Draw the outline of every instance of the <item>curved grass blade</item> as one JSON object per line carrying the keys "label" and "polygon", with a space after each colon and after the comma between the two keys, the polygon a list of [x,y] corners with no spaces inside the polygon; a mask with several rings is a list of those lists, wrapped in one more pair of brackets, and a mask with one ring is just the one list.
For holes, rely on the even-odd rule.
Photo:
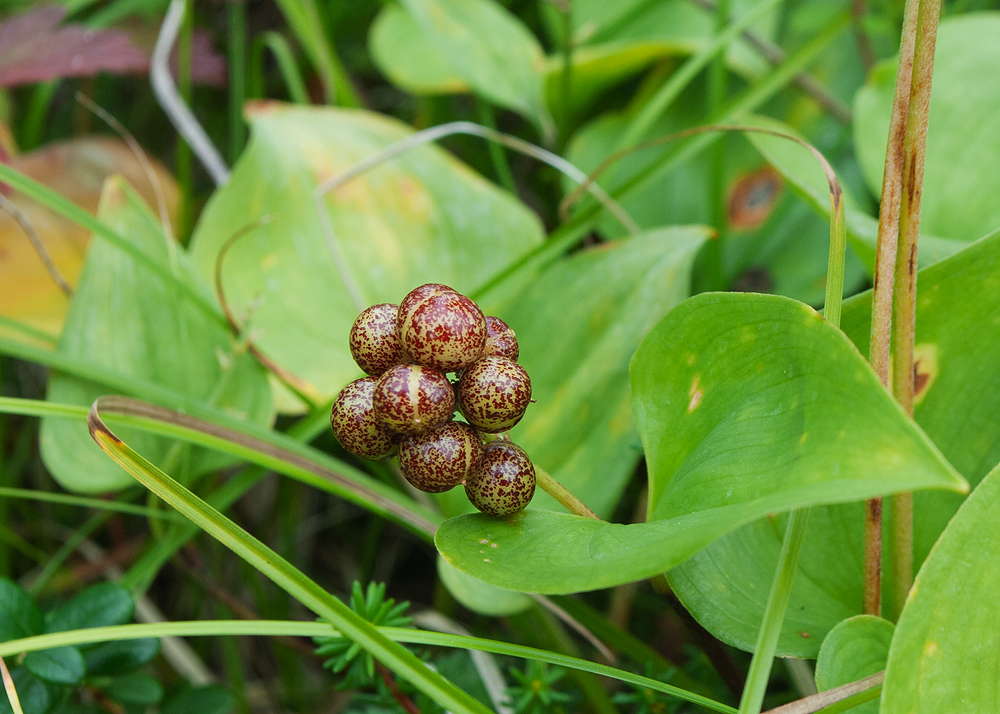
{"label": "curved grass blade", "polygon": [[267,577],[306,607],[335,627],[347,637],[428,696],[456,714],[488,711],[482,704],[430,669],[412,653],[390,639],[280,556],[133,450],[112,433],[101,419],[96,402],[88,414],[88,425],[92,437],[110,457],[137,480]]}
{"label": "curved grass blade", "polygon": [[[266,620],[224,620],[136,624],[75,630],[31,637],[0,643],[0,657],[47,649],[58,646],[133,639],[145,637],[234,636],[274,636],[329,637],[338,635],[327,623]],[[395,642],[465,649],[533,660],[603,676],[658,691],[724,714],[733,714],[736,710],[729,706],[665,683],[610,666],[545,650],[488,639],[405,628],[377,627],[377,631]]]}

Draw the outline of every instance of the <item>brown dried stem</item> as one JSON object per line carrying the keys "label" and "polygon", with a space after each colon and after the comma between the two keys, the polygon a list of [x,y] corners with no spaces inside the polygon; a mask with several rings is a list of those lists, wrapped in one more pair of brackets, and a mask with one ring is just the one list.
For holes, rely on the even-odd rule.
{"label": "brown dried stem", "polygon": [[67,297],[72,297],[73,290],[54,262],[46,247],[25,213],[12,201],[0,192],[0,207],[10,213],[24,231],[43,264],[50,277]]}
{"label": "brown dried stem", "polygon": [[[917,258],[925,154],[937,28],[940,11],[940,0],[921,0],[919,11],[912,84],[907,122],[899,235],[895,264],[895,288],[893,300],[892,334],[893,352],[893,394],[911,417],[914,409],[914,361]],[[913,501],[912,492],[893,496],[894,533],[892,561],[894,576],[893,616],[898,616],[913,581]]]}
{"label": "brown dried stem", "polygon": [[[921,0],[906,0],[895,92],[891,117],[883,180],[875,264],[870,349],[870,361],[873,369],[884,385],[888,385],[895,259],[897,248],[907,120],[909,109],[918,13]],[[864,536],[864,613],[878,615],[881,611],[882,502],[880,498],[870,500],[865,511]]]}

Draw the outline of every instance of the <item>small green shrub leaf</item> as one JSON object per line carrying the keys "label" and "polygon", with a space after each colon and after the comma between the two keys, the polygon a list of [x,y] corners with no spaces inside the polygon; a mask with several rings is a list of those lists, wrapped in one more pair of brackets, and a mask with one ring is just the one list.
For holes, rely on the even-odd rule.
{"label": "small green shrub leaf", "polygon": [[140,639],[113,641],[105,643],[85,652],[84,657],[88,676],[112,676],[127,673],[149,662],[160,653],[160,640],[156,638],[142,638]]}
{"label": "small green shrub leaf", "polygon": [[512,615],[528,609],[532,604],[531,598],[520,592],[502,589],[485,583],[472,577],[453,567],[439,555],[437,563],[439,578],[448,591],[460,604],[476,613],[497,617]]}
{"label": "small green shrub leaf", "polygon": [[44,619],[42,613],[29,595],[14,582],[6,578],[0,578],[0,642],[31,636],[44,633],[45,628]]}
{"label": "small green shrub leaf", "polygon": [[[163,687],[155,677],[144,672],[135,672],[115,679],[104,689],[108,696],[113,699],[124,704],[145,705],[151,705],[160,701],[163,697]],[[203,710],[197,709],[192,711],[205,714]]]}
{"label": "small green shrub leaf", "polygon": [[235,708],[235,698],[229,690],[217,685],[209,685],[200,687],[186,687],[168,697],[160,709],[161,714],[188,714],[193,711],[202,714],[228,714]]}
{"label": "small green shrub leaf", "polygon": [[[11,670],[11,676],[18,694],[18,698],[24,714],[47,714],[56,702],[60,689],[33,676],[24,668],[19,667]],[[13,710],[5,692],[0,695],[0,714],[13,714]]]}
{"label": "small green shrub leaf", "polygon": [[[832,629],[823,642],[816,665],[816,683],[819,690],[824,691],[859,680],[884,670],[895,627],[891,622],[871,615],[858,615],[845,620]],[[851,710],[855,714],[878,714],[880,704],[876,701],[869,701]]]}
{"label": "small green shrub leaf", "polygon": [[1000,509],[1000,470],[1000,466],[987,475],[954,517],[920,570],[899,620],[890,651],[882,698],[882,711],[886,714],[900,714],[917,711],[994,712],[1000,710],[1000,689],[997,685],[997,664],[1000,660],[1000,612],[994,599],[1000,588],[1000,530],[997,526],[997,514]]}
{"label": "small green shrub leaf", "polygon": [[917,427],[904,415],[845,336],[805,305],[782,297],[740,294],[701,294],[679,305],[647,336],[632,361],[633,406],[645,448],[650,480],[648,524],[622,525],[531,509],[504,520],[481,515],[463,516],[443,523],[435,539],[440,551],[452,565],[488,583],[531,592],[563,593],[601,588],[654,575],[674,567],[717,538],[769,514],[827,503],[841,503],[918,488],[962,490],[968,486]]}
{"label": "small green shrub leaf", "polygon": [[77,647],[69,646],[65,646],[46,650],[31,652],[26,655],[24,661],[24,667],[36,677],[50,683],[60,685],[75,685],[81,682],[86,673],[83,656]]}
{"label": "small green shrub leaf", "polygon": [[63,605],[46,613],[46,632],[58,632],[90,627],[99,627],[123,624],[131,621],[135,606],[132,596],[128,590],[115,583],[102,583],[88,588]]}

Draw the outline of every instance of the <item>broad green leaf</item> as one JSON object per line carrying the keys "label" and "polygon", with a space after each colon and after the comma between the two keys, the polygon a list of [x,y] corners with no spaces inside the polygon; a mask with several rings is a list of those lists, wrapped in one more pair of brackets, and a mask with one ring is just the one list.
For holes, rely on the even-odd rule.
{"label": "broad green leaf", "polygon": [[503,589],[484,583],[458,570],[447,563],[442,557],[438,556],[437,562],[439,578],[452,596],[461,604],[476,613],[497,617],[512,615],[528,609],[532,604],[531,598],[522,593]]}
{"label": "broad green leaf", "polygon": [[[823,642],[816,665],[816,683],[819,690],[824,691],[859,680],[884,670],[895,626],[889,621],[870,615],[859,615],[845,620],[832,629]],[[853,714],[878,714],[879,703],[872,700],[852,709]]]}
{"label": "broad green leaf", "polygon": [[[135,672],[115,679],[104,689],[108,696],[115,700],[126,704],[147,705],[157,704],[163,697],[163,688],[159,681],[154,677],[144,672]],[[202,709],[191,709],[199,714],[206,714]]]}
{"label": "broad green leaf", "polygon": [[1000,614],[995,599],[1000,586],[1000,530],[997,526],[997,514],[1000,509],[1000,470],[999,466],[986,476],[953,519],[921,568],[902,612],[890,650],[882,698],[882,711],[886,714],[900,714],[912,712],[955,711],[984,714],[1000,710],[1000,683],[997,676],[997,664],[1000,660]]}
{"label": "broad green leaf", "polygon": [[[916,421],[963,476],[974,486],[1000,458],[1000,424],[995,411],[1000,399],[1000,333],[994,328],[1000,309],[1000,237],[998,233],[974,243],[961,252],[919,272],[916,335],[919,385],[915,414]],[[777,561],[783,530],[756,523],[722,538],[668,574],[671,585],[688,610],[719,639],[749,651],[753,646]],[[824,635],[837,621],[862,612],[862,525],[864,516],[861,503],[813,508],[778,654],[814,658]],[[918,567],[963,500],[958,494],[935,491],[914,494],[915,525],[914,554]],[[870,330],[871,292],[845,302],[842,323],[846,332],[866,355]],[[886,568],[884,594],[892,593],[892,570]],[[891,524],[891,508],[886,508],[886,522]]]}
{"label": "broad green leaf", "polygon": [[67,631],[87,627],[98,627],[125,624],[131,620],[135,608],[133,599],[129,591],[117,583],[103,583],[88,588],[63,605],[47,613],[46,618],[46,632]]}
{"label": "broad green leaf", "polygon": [[256,345],[272,360],[315,387],[322,396],[331,397],[345,384],[361,374],[348,349],[349,328],[362,308],[380,302],[399,302],[411,288],[426,282],[443,282],[460,291],[471,291],[504,267],[541,243],[544,236],[537,218],[515,199],[497,189],[439,148],[427,145],[401,155],[329,193],[324,203],[350,276],[356,282],[365,304],[360,309],[353,304],[323,232],[312,194],[318,182],[338,174],[386,146],[411,134],[411,130],[395,120],[362,111],[296,107],[272,103],[249,108],[252,138],[226,185],[214,194],[203,214],[192,239],[192,253],[203,276],[211,280],[221,246],[237,231],[263,215],[275,218],[239,240],[227,254],[222,269],[225,294],[236,314],[249,323]]}
{"label": "broad green leaf", "polygon": [[545,103],[543,82],[545,67],[545,57],[540,44],[518,17],[493,0],[399,0],[402,5],[437,50],[430,62],[436,63],[439,57],[445,61],[450,69],[475,91],[499,105],[518,112],[534,121],[543,134],[550,134],[552,121]]}
{"label": "broad green leaf", "polygon": [[160,710],[161,714],[188,714],[193,711],[199,714],[227,714],[233,710],[236,704],[235,699],[231,692],[223,687],[216,685],[209,685],[200,687],[186,687],[169,697],[164,703]]}
{"label": "broad green leaf", "polygon": [[81,682],[86,673],[83,656],[78,648],[71,646],[65,646],[51,649],[28,653],[25,657],[23,664],[27,670],[40,679],[53,684],[62,685],[75,685]]}
{"label": "broad green leaf", "polygon": [[[57,700],[59,688],[42,681],[31,675],[26,669],[19,667],[10,671],[24,714],[46,714]],[[0,714],[14,714],[5,692],[0,697]]]}
{"label": "broad green leaf", "polygon": [[962,491],[967,485],[920,430],[906,418],[844,335],[807,306],[781,297],[743,294],[705,294],[689,299],[670,312],[647,337],[632,360],[633,407],[644,445],[650,478],[648,524],[622,525],[531,509],[504,520],[476,514],[448,520],[435,535],[438,549],[453,566],[489,583],[524,591],[562,593],[601,588],[666,572],[723,535],[770,514],[814,505],[849,502],[900,491],[929,487]]}
{"label": "broad green leaf", "polygon": [[384,6],[372,24],[368,38],[368,45],[373,60],[381,71],[397,86],[413,94],[439,94],[466,93],[470,91],[468,83],[449,63],[447,57],[425,32],[415,17],[394,2]]}
{"label": "broad green leaf", "polygon": [[[211,321],[190,301],[180,298],[178,291],[106,240],[91,242],[58,349],[64,356],[80,358],[141,380],[159,384],[256,423],[267,423],[271,413],[271,401],[264,371],[248,353],[238,352],[231,336],[220,324]],[[84,424],[59,419],[43,419],[40,439],[43,459],[57,481],[68,490],[93,493],[119,489],[132,484],[130,479],[106,459],[90,438]],[[183,248],[168,243],[157,222],[141,200],[121,178],[107,182],[99,214],[102,220],[131,241],[135,247],[172,270],[177,278],[208,297],[208,287],[198,278]],[[87,405],[108,391],[106,386],[56,372],[50,377],[48,399],[58,402]],[[128,433],[152,456],[161,461],[174,449],[170,441],[138,433]],[[215,453],[191,451],[186,471],[192,475],[229,462]]]}
{"label": "broad green leaf", "polygon": [[[656,229],[631,239],[579,252],[556,264],[541,275],[501,315],[516,332],[520,347],[520,360],[531,377],[535,404],[530,405],[523,420],[512,430],[512,439],[527,450],[531,457],[601,516],[610,516],[642,453],[631,415],[628,365],[633,353],[650,329],[689,294],[691,267],[696,254],[710,234],[706,227]],[[532,507],[564,510],[544,492],[537,491]]]}
{"label": "broad green leaf", "polygon": [[87,650],[84,654],[87,675],[91,677],[104,676],[113,676],[127,673],[149,662],[159,654],[161,645],[159,638],[142,638],[139,639],[112,641]]}
{"label": "broad green leaf", "polygon": [[0,578],[0,642],[41,634],[45,629],[44,619],[42,613],[29,595],[14,582],[6,578]]}
{"label": "broad green leaf", "polygon": [[[995,169],[994,158],[1000,150],[1000,139],[992,127],[1000,106],[1000,44],[995,40],[1000,32],[1000,12],[981,12],[941,20],[937,35],[921,209],[921,228],[929,233],[961,241],[973,240],[1000,226],[1000,206],[995,198],[1000,191],[1000,177]],[[860,163],[868,184],[876,195],[880,192],[896,70],[894,60],[878,66],[855,99],[855,142]]]}

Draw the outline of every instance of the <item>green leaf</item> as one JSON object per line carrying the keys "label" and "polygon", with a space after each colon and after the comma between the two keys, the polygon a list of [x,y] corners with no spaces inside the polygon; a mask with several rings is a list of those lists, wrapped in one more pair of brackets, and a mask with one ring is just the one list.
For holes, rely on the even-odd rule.
{"label": "green leaf", "polygon": [[516,614],[529,608],[533,602],[531,598],[522,593],[504,589],[489,585],[466,574],[450,565],[439,555],[437,561],[439,579],[448,591],[460,604],[476,613],[496,617],[501,617]]}
{"label": "green leaf", "polygon": [[[163,697],[163,687],[155,677],[143,672],[136,672],[117,678],[104,688],[108,696],[112,699],[126,704],[151,705],[160,701]],[[189,711],[207,714],[201,709],[193,709]]]}
{"label": "green leaf", "polygon": [[[891,622],[871,615],[859,615],[845,620],[832,629],[823,642],[816,665],[816,683],[819,690],[824,691],[859,680],[884,670],[895,627]],[[852,709],[855,714],[879,714],[879,703],[872,700]]]}
{"label": "green leaf", "polygon": [[122,624],[131,621],[135,606],[131,593],[123,587],[115,583],[102,583],[88,588],[63,605],[47,613],[46,618],[46,632],[54,632],[71,630],[87,627],[98,627]]}
{"label": "green leaf", "polygon": [[160,640],[156,638],[142,638],[138,639],[114,641],[103,644],[88,650],[84,653],[87,675],[92,677],[97,676],[112,676],[127,673],[149,662],[160,653]]}
{"label": "green leaf", "polygon": [[160,714],[189,714],[194,711],[200,714],[228,714],[235,708],[235,698],[229,690],[217,685],[210,685],[200,687],[184,688],[170,696],[164,703],[160,710]]}
{"label": "green leaf", "polygon": [[493,0],[399,0],[401,4],[422,30],[428,42],[436,48],[432,64],[442,58],[455,74],[476,92],[499,105],[516,111],[532,120],[544,135],[552,132],[552,121],[545,103],[543,81],[545,66],[545,56],[539,43],[520,19]]}
{"label": "green leaf", "polygon": [[[520,361],[531,375],[534,403],[529,407],[522,421],[512,430],[512,438],[537,462],[599,515],[610,516],[642,453],[630,410],[629,361],[647,332],[690,293],[691,267],[696,254],[709,235],[709,229],[701,227],[655,229],[631,239],[579,252],[552,266],[500,314],[516,332],[520,347]],[[532,507],[563,511],[550,496],[538,490]]]}
{"label": "green leaf", "polygon": [[418,95],[464,93],[470,92],[469,84],[450,64],[447,57],[424,31],[416,18],[397,4],[391,3],[385,5],[376,17],[369,32],[368,45],[373,61],[392,83],[410,93]]}
{"label": "green leaf", "polygon": [[289,371],[314,386],[323,397],[331,397],[345,384],[361,374],[348,349],[348,332],[361,308],[380,302],[398,302],[414,287],[425,282],[443,282],[460,291],[470,291],[544,240],[538,219],[513,197],[503,193],[436,146],[423,146],[401,155],[333,191],[324,202],[349,275],[357,285],[365,305],[356,308],[343,281],[322,229],[311,193],[319,182],[346,170],[364,158],[413,132],[397,121],[369,112],[272,105],[252,105],[248,113],[253,136],[226,186],[216,192],[203,213],[192,241],[192,253],[205,279],[212,279],[220,249],[230,236],[254,220],[271,214],[275,220],[252,231],[228,251],[222,270],[225,295],[241,320],[253,304],[249,325],[260,351]]}
{"label": "green leaf", "polygon": [[670,312],[644,341],[632,361],[633,406],[645,447],[649,476],[649,523],[625,526],[531,509],[504,520],[481,515],[464,516],[445,522],[435,535],[438,549],[453,566],[488,583],[523,591],[561,593],[600,588],[655,575],[674,567],[717,538],[769,514],[827,503],[843,503],[921,487],[962,491],[967,485],[927,439],[905,416],[843,334],[805,305],[774,296],[723,293],[696,295]]}
{"label": "green leaf", "polygon": [[[267,423],[271,414],[271,401],[264,371],[249,354],[237,352],[230,333],[209,318],[190,301],[180,299],[177,288],[165,282],[119,248],[104,241],[91,242],[58,349],[62,355],[83,359],[144,381],[162,385],[257,423]],[[58,482],[71,491],[96,493],[130,486],[131,480],[104,457],[80,424],[63,420],[43,419],[40,440],[43,460]],[[107,181],[99,211],[100,219],[125,236],[141,252],[171,267],[178,279],[210,299],[207,287],[200,281],[181,246],[169,245],[159,225],[136,193],[119,177]],[[49,381],[48,399],[58,402],[87,405],[108,391],[106,386],[54,372]],[[232,462],[213,452],[191,451],[188,471],[191,475]],[[173,446],[171,441],[127,431],[157,461],[164,459]]]}
{"label": "green leaf", "polygon": [[[996,404],[1000,403],[1000,332],[983,327],[993,325],[1000,310],[1000,232],[974,243],[951,258],[920,271],[916,324],[917,370],[920,383],[915,410],[916,421],[959,472],[974,486],[1000,459],[1000,422],[996,417]],[[762,522],[741,529],[717,541],[668,575],[676,594],[697,620],[717,637],[744,650],[752,648],[776,564],[783,530],[779,518],[774,527]],[[781,656],[815,657],[824,635],[840,620],[862,612],[862,504],[814,507],[779,649]],[[918,568],[964,498],[959,494],[939,491],[914,493],[914,558]],[[867,292],[844,303],[842,327],[866,355],[870,331],[871,293]],[[893,572],[885,569],[883,594],[892,593]],[[891,507],[884,514],[887,526],[892,522]]]}
{"label": "green leaf", "polygon": [[29,595],[14,582],[6,578],[0,578],[0,642],[41,634],[45,629],[44,619],[42,613]]}
{"label": "green leaf", "polygon": [[78,648],[71,646],[64,646],[51,649],[28,653],[25,658],[23,664],[27,670],[40,679],[53,684],[62,685],[75,685],[80,683],[85,675],[85,666],[83,657]]}
{"label": "green leaf", "polygon": [[1000,509],[1000,470],[999,466],[986,476],[952,520],[920,570],[899,620],[890,651],[882,700],[884,714],[924,711],[956,711],[958,706],[962,712],[994,712],[1000,709],[1000,690],[997,685],[997,664],[1000,660],[1000,613],[994,600],[1000,588],[1000,530],[997,526],[997,514]]}
{"label": "green leaf", "polygon": [[[22,667],[11,670],[11,676],[18,694],[18,698],[24,714],[47,714],[50,710],[58,697],[58,688],[51,685],[33,676]],[[0,697],[0,714],[14,714],[5,692]]]}
{"label": "green leaf", "polygon": [[[1000,190],[1000,176],[995,169],[994,158],[1000,150],[1000,140],[992,126],[1000,104],[1000,75],[995,70],[1000,62],[1000,45],[996,41],[1000,28],[1000,12],[983,12],[942,19],[937,35],[921,209],[921,228],[930,233],[962,241],[975,240],[1000,225],[1000,207],[995,199]],[[888,61],[871,73],[868,83],[855,97],[855,145],[864,176],[875,195],[880,192],[896,70],[894,61]]]}

